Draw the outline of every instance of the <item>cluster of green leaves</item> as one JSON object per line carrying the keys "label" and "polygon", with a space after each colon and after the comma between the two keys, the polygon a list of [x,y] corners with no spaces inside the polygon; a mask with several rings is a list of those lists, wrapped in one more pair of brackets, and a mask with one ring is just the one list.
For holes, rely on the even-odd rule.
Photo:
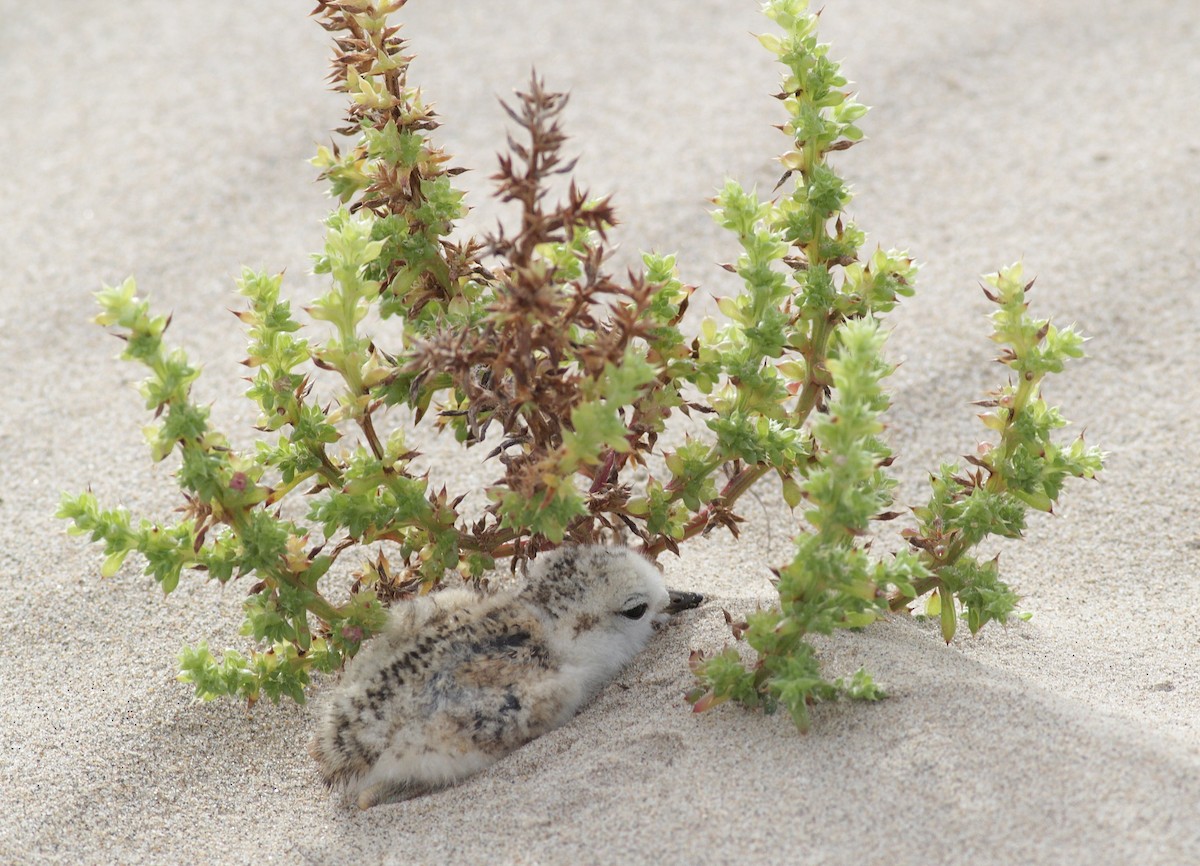
{"label": "cluster of green leaves", "polygon": [[[264,694],[277,701],[281,694],[301,698],[311,670],[333,671],[358,649],[364,636],[379,629],[383,614],[372,590],[365,590],[340,607],[328,603],[317,587],[334,558],[317,547],[306,552],[307,531],[269,507],[282,492],[309,476],[339,475],[322,452],[329,428],[324,422],[301,423],[304,382],[288,372],[302,349],[288,334],[295,329],[285,303],[278,302],[278,280],[247,275],[239,285],[253,306],[243,317],[253,322],[252,363],[261,367],[253,386],[266,416],[295,418],[291,441],[283,439],[274,449],[262,443],[256,455],[241,454],[230,447],[226,437],[209,426],[208,409],[194,404],[189,393],[198,373],[179,349],[167,350],[162,339],[170,320],[151,314],[148,303],[138,298],[132,279],[97,294],[103,311],[96,321],[119,328],[126,345],[122,358],[141,362],[152,372],[140,390],[159,421],[145,429],[153,457],[160,460],[178,449],[181,464],[176,476],[185,498],[182,517],[174,523],[136,521],[125,509],[103,509],[91,492],[63,497],[58,516],[74,521],[71,531],[103,544],[107,556],[101,574],[113,575],[131,551],[142,554],[146,568],[167,594],[175,589],[185,568],[203,572],[223,583],[249,573],[258,577],[245,604],[243,632],[261,646],[249,657],[230,652],[220,664],[204,648],[183,651],[181,678],[194,683],[199,696],[238,695],[252,703]],[[281,465],[282,484],[274,489],[263,483],[265,473]],[[314,636],[308,613],[335,627]],[[267,336],[266,321],[275,326]]]}
{"label": "cluster of green leaves", "polygon": [[[222,582],[253,575],[241,632],[254,642],[249,655],[230,650],[217,659],[206,646],[183,650],[180,679],[193,683],[198,697],[303,698],[312,671],[337,670],[383,624],[387,602],[421,584],[434,585],[448,568],[478,577],[495,563],[485,548],[462,550],[453,507],[408,468],[416,454],[405,447],[402,427],[382,436],[375,427],[380,406],[408,401],[413,374],[400,369],[363,328],[370,311],[406,318],[406,338],[417,339],[443,327],[469,328],[482,317],[484,284],[472,277],[476,249],[445,240],[465,209],[443,154],[429,139],[434,114],[405,80],[409,58],[388,19],[404,2],[319,3],[321,25],[338,35],[333,75],[351,99],[345,133],[357,137],[351,148],[321,147],[314,161],[341,205],[328,217],[324,249],[314,257],[314,272],[329,275],[330,289],[304,309],[311,321],[326,323],[325,339],[303,339],[288,301],[281,299],[282,277],[244,271],[237,285],[248,307],[237,314],[249,333],[247,365],[254,373],[246,396],[258,404],[260,439],[252,453],[236,453],[189,394],[197,373],[180,350],[163,346],[168,319],[153,315],[131,280],[98,293],[101,325],[114,327],[127,346],[122,357],[144,364],[151,375],[141,386],[148,408],[164,421],[146,429],[154,460],[176,451],[181,464],[176,476],[185,498],[182,517],[173,523],[135,521],[124,509],[103,509],[91,493],[64,497],[58,514],[106,548],[103,574],[114,574],[129,553],[138,551],[165,592],[174,591],[184,570],[199,571]],[[394,574],[384,554],[365,562],[343,603],[333,604],[323,579],[342,552],[379,542],[398,544],[406,571]],[[324,406],[310,397],[317,372],[336,376],[336,399]],[[284,519],[281,504],[306,497],[305,519]]]}
{"label": "cluster of green leaves", "polygon": [[[132,551],[167,593],[189,569],[224,581],[252,576],[241,628],[253,647],[216,656],[204,645],[183,651],[181,676],[202,697],[303,698],[311,672],[336,669],[382,626],[388,602],[436,587],[448,572],[479,581],[502,558],[515,563],[561,543],[635,540],[650,558],[718,526],[737,534],[739,498],[765,475],[777,478],[784,500],[803,517],[793,559],[777,570],[780,605],[730,625],[757,655],[747,667],[736,648],[692,659],[700,684],[690,697],[699,711],[730,699],[771,710],[782,703],[803,730],[811,702],[843,695],[874,699],[880,692],[864,671],[828,681],[808,638],[868,623],[927,594],[949,641],[961,607],[973,631],[1014,608],[995,561],[979,562],[971,553],[988,535],[1019,536],[1027,507],[1049,510],[1067,477],[1094,475],[1100,455],[1080,442],[1061,448],[1050,437],[1065,421],[1039,396],[1041,379],[1081,353],[1079,335],[1030,318],[1018,267],[992,277],[995,335],[1016,378],[997,392],[983,421],[1000,439],[970,459],[974,472],[943,466],[901,554],[875,558],[863,541],[874,522],[895,517],[881,415],[886,409],[883,315],[914,290],[916,267],[903,251],[861,253],[864,236],[844,214],[852,196],[828,158],[860,141],[864,107],[852,98],[803,0],[771,0],[763,7],[783,33],[759,38],[785,67],[780,99],[791,145],[780,159],[790,191],[767,200],[731,181],[715,198],[715,218],[738,239],[741,291],[717,304],[723,320],[705,319],[693,340],[679,329],[693,288],[680,283],[673,255],[645,255],[643,271],[620,283],[604,271],[613,208],[571,185],[564,199],[552,203],[548,184],[571,171],[558,118],[566,99],[535,79],[507,110],[519,129],[493,178],[499,199],[520,208],[518,230],[456,242],[450,238],[465,209],[447,155],[431,140],[437,117],[408,80],[409,57],[390,17],[406,0],[318,2],[319,22],[335,35],[334,82],[348,95],[347,148],[321,147],[314,161],[337,201],[314,270],[328,277],[329,289],[294,317],[279,277],[245,271],[238,282],[249,346],[246,359],[261,437],[251,452],[237,453],[190,396],[198,371],[162,341],[169,319],[154,315],[131,281],[99,292],[100,322],[126,341],[125,357],[149,369],[141,390],[157,421],[146,432],[156,461],[176,453],[185,504],[177,521],[158,523],[102,507],[90,493],[64,497],[59,514],[106,549],[102,574],[113,575]],[[404,432],[427,419],[482,456],[496,473],[479,512],[465,511],[466,490],[450,491],[416,470]],[[676,413],[701,413],[711,434],[665,449],[658,440]],[[347,594],[330,586],[331,566],[348,550],[364,557]],[[399,322],[399,345],[387,345],[371,323]]]}
{"label": "cluster of green leaves", "polygon": [[1020,538],[1029,508],[1050,513],[1067,478],[1093,478],[1101,469],[1102,453],[1079,437],[1065,445],[1053,441],[1052,432],[1067,425],[1059,410],[1045,402],[1040,387],[1046,374],[1061,372],[1069,359],[1081,357],[1084,338],[1071,327],[1060,329],[1029,314],[1026,294],[1033,282],[1025,283],[1020,264],[986,277],[985,295],[999,307],[992,315],[993,339],[1003,347],[997,360],[1012,370],[1012,379],[977,404],[991,410],[979,418],[999,441],[980,444],[979,453],[964,458],[975,469],[964,472],[958,464],[943,465],[931,478],[931,494],[927,504],[913,509],[919,525],[902,533],[918,552],[926,574],[896,585],[890,606],[897,610],[926,592],[933,592],[925,612],[940,617],[943,636],[948,643],[957,631],[958,605],[964,610],[972,635],[990,620],[1005,622],[1017,604],[1016,594],[999,578],[998,560],[981,561],[969,553],[989,536]]}
{"label": "cluster of green leaves", "polygon": [[[759,38],[786,68],[780,97],[790,118],[783,128],[795,146],[781,157],[785,178],[796,177],[790,196],[765,202],[731,182],[718,199],[717,220],[737,235],[744,251],[735,268],[748,290],[720,307],[732,322],[708,356],[734,387],[714,404],[723,414],[714,425],[720,442],[734,412],[758,412],[770,423],[757,429],[787,431],[790,452],[746,453],[747,460],[782,471],[785,498],[794,508],[802,503],[807,529],[798,534],[794,559],[777,571],[780,607],[754,613],[731,628],[756,654],[748,666],[734,646],[711,658],[695,653],[691,662],[700,684],[688,695],[698,712],[730,699],[771,710],[782,703],[802,731],[809,726],[809,704],[843,694],[870,699],[881,694],[863,670],[848,680],[826,680],[807,636],[865,626],[889,609],[900,609],[929,592],[928,613],[939,616],[947,643],[954,635],[960,606],[973,633],[990,620],[1006,621],[1017,598],[999,578],[998,561],[981,562],[969,554],[987,536],[1019,537],[1028,507],[1049,510],[1066,477],[1092,477],[1100,467],[1100,452],[1078,440],[1062,449],[1049,434],[1066,422],[1039,397],[1041,379],[1081,353],[1082,338],[1071,329],[1059,330],[1028,315],[1019,265],[988,278],[999,310],[993,315],[994,339],[1005,347],[1000,358],[1017,376],[987,403],[996,410],[982,420],[1001,436],[998,446],[982,446],[974,475],[948,464],[932,477],[930,503],[914,510],[919,526],[902,532],[910,547],[888,557],[872,557],[864,539],[873,521],[893,519],[889,449],[879,438],[888,401],[880,383],[892,370],[882,359],[884,337],[877,320],[912,290],[917,269],[905,253],[876,251],[865,264],[858,257],[863,235],[842,216],[851,194],[827,160],[831,153],[848,149],[863,137],[856,123],[867,111],[844,90],[847,83],[816,36],[817,15],[809,13],[806,0],[769,0],[763,10],[784,32]],[[772,368],[766,359],[787,358]]]}

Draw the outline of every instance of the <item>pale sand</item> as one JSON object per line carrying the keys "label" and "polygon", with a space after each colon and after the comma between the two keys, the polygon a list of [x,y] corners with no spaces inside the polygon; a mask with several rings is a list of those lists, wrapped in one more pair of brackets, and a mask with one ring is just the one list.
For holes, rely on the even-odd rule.
{"label": "pale sand", "polygon": [[[321,284],[305,272],[327,207],[305,161],[340,112],[339,98],[324,92],[326,38],[300,3],[25,3],[1,25],[0,323],[2,483],[0,545],[0,863],[685,863],[1200,863],[1200,664],[1197,384],[1200,302],[1193,280],[1200,220],[1200,7],[1182,3],[828,2],[822,31],[874,110],[864,123],[870,140],[838,161],[859,193],[852,212],[876,244],[908,246],[925,267],[919,295],[892,316],[895,404],[889,420],[906,502],[917,501],[925,471],[973,446],[981,431],[968,404],[996,380],[977,275],[1023,256],[1040,310],[1092,333],[1088,359],[1052,385],[1052,398],[1111,454],[1103,482],[1071,485],[1059,517],[1033,520],[1026,543],[1005,545],[1003,561],[1034,619],[943,646],[933,625],[903,618],[819,643],[831,674],[866,665],[892,695],[884,703],[818,706],[811,735],[729,705],[696,717],[682,701],[689,648],[719,649],[727,638],[720,608],[740,612],[771,599],[765,568],[785,561],[793,520],[769,489],[744,503],[749,522],[740,544],[718,534],[665,561],[671,583],[713,595],[705,609],[683,618],[574,721],[455,790],[359,815],[325,793],[304,748],[328,682],[306,707],[197,705],[175,678],[175,653],[186,640],[235,647],[243,587],[189,581],[167,601],[133,565],[101,582],[98,551],[68,537],[52,515],[60,491],[92,486],[102,499],[161,516],[177,503],[167,466],[150,466],[138,430],[147,419],[131,386],[141,373],[112,359],[119,344],[91,323],[93,289],[131,273],[176,320],[170,333],[207,366],[197,393],[243,442],[254,416],[239,397],[242,338],[230,315],[232,278],[241,265],[287,270],[291,297],[310,299]],[[705,213],[704,199],[728,174],[769,188],[777,177],[776,70],[747,32],[765,29],[752,2],[493,4],[415,0],[408,15],[420,80],[448,123],[442,139],[466,166],[479,226],[493,218],[483,195],[503,117],[493,100],[523,81],[531,64],[574,96],[567,115],[584,183],[617,193],[626,261],[637,248],[678,250],[688,279],[722,293],[733,286],[716,264],[737,254]],[[474,485],[491,477],[472,454],[454,457],[449,472]]]}

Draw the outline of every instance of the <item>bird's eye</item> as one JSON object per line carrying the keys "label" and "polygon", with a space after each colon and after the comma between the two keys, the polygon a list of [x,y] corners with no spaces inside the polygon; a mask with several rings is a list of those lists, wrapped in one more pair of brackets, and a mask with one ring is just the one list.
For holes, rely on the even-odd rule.
{"label": "bird's eye", "polygon": [[620,615],[621,615],[631,620],[638,620],[642,618],[648,609],[647,603],[643,603],[628,609],[620,611]]}

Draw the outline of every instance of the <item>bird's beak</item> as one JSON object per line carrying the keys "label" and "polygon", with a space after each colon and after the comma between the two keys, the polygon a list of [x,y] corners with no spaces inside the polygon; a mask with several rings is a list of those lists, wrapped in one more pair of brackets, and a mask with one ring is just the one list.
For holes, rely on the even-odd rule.
{"label": "bird's beak", "polygon": [[674,614],[681,611],[695,608],[703,602],[704,597],[697,593],[672,590],[668,590],[669,598],[669,604],[664,608],[663,612],[667,614]]}

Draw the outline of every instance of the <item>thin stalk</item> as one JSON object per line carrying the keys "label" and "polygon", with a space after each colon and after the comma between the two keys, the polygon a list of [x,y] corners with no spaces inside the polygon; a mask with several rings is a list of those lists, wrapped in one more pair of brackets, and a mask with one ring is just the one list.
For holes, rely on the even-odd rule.
{"label": "thin stalk", "polygon": [[[385,456],[385,452],[376,432],[370,412],[368,411],[363,414],[358,420],[359,424],[376,459],[382,462]],[[392,471],[391,467],[384,465],[384,472],[390,474]]]}
{"label": "thin stalk", "polygon": [[[759,464],[744,469],[731,479],[716,500],[723,507],[730,508],[755,482],[772,469],[768,464]],[[675,541],[683,541],[698,535],[708,526],[712,507],[706,507],[696,514],[685,526],[683,536]],[[643,547],[642,552],[648,556],[655,557],[667,549],[666,540],[661,537],[655,541]]]}

